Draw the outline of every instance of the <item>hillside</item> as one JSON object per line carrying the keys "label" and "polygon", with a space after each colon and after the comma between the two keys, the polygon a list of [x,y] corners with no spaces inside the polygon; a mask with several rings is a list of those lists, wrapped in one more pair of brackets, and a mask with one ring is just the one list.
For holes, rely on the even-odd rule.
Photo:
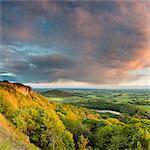
{"label": "hillside", "polygon": [[18,83],[16,84],[5,81],[0,83],[0,145],[0,149],[3,148],[3,150],[12,150],[16,149],[18,150],[29,149],[56,150],[75,150],[73,149],[86,150],[90,149],[105,150],[131,149],[135,150],[139,149],[144,150],[150,150],[150,121],[147,119],[140,119],[132,117],[125,115],[120,115],[115,118],[108,115],[101,115],[94,111],[85,108],[79,107],[74,106],[69,104],[64,104],[53,102],[49,102],[46,98],[39,94],[32,91],[30,87]]}
{"label": "hillside", "polygon": [[1,113],[0,115],[0,150],[6,150],[4,149],[9,150],[26,150],[24,149],[33,150],[39,150],[39,148],[35,146],[36,145],[30,143],[28,136],[27,136],[18,130],[13,126],[11,122],[9,122]]}
{"label": "hillside", "polygon": [[68,97],[75,96],[75,94],[70,92],[59,90],[50,90],[48,91],[42,92],[41,94],[46,97]]}

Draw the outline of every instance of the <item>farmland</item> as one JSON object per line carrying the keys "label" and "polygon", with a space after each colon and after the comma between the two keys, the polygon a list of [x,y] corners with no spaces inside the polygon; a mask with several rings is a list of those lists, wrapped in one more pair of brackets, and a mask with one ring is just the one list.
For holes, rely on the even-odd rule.
{"label": "farmland", "polygon": [[[107,110],[118,111],[118,112],[127,114],[131,116],[135,116],[141,118],[149,118],[150,116],[150,95],[148,89],[117,89],[113,90],[101,89],[64,89],[62,90],[51,90],[50,95],[43,93],[42,94],[47,97],[48,97],[49,101],[55,101],[63,103],[68,103],[77,106],[85,107],[87,108],[99,110]],[[65,92],[66,96],[62,96],[61,92]],[[55,95],[51,93],[55,92]]]}

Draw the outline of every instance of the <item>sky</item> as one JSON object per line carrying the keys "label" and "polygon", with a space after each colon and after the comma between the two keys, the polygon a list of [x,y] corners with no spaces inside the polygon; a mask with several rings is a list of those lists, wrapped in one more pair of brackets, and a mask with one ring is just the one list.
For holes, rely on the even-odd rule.
{"label": "sky", "polygon": [[50,1],[46,0],[22,1],[1,1],[0,2],[0,80],[8,80],[14,82],[28,83],[29,85],[40,86],[73,86],[71,87],[92,86],[150,86],[150,6],[150,2],[146,0],[138,0],[128,1],[124,0],[86,1]]}

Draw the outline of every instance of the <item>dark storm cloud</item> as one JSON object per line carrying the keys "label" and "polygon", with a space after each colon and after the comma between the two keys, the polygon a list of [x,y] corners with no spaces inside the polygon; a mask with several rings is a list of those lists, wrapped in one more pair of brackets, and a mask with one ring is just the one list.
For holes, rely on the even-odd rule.
{"label": "dark storm cloud", "polygon": [[68,68],[73,67],[73,60],[72,60],[66,56],[59,54],[51,54],[51,55],[35,56],[30,57],[29,61],[34,65],[40,68],[44,67],[45,69],[45,67],[48,68]]}
{"label": "dark storm cloud", "polygon": [[28,82],[37,82],[52,81],[61,78],[72,80],[100,83],[106,84],[111,83],[113,84],[123,82],[127,82],[141,78],[140,76],[128,74],[131,70],[140,70],[149,64],[150,55],[149,48],[149,37],[150,33],[149,24],[150,17],[149,2],[145,1],[140,2],[138,1],[129,2],[121,1],[97,1],[93,2],[83,1],[67,1],[69,2],[58,1],[54,2],[45,0],[43,1],[33,1],[29,2],[23,1],[1,2],[2,13],[1,20],[1,26],[2,30],[1,34],[2,40],[0,50],[1,53],[0,58],[0,71],[8,73],[12,73],[12,76],[15,75],[17,79]]}

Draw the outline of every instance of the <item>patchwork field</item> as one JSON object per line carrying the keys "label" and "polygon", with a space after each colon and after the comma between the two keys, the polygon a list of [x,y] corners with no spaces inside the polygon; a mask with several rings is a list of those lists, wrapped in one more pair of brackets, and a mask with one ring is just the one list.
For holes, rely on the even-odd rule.
{"label": "patchwork field", "polygon": [[[142,118],[150,118],[150,93],[148,89],[116,89],[112,90],[96,89],[64,89],[62,90],[50,90],[47,92],[42,92],[41,94],[47,97],[51,101],[58,101],[62,103],[68,103],[76,106],[80,106],[92,109],[101,110],[108,110],[115,111]],[[62,97],[62,93],[66,93],[63,95]]]}

